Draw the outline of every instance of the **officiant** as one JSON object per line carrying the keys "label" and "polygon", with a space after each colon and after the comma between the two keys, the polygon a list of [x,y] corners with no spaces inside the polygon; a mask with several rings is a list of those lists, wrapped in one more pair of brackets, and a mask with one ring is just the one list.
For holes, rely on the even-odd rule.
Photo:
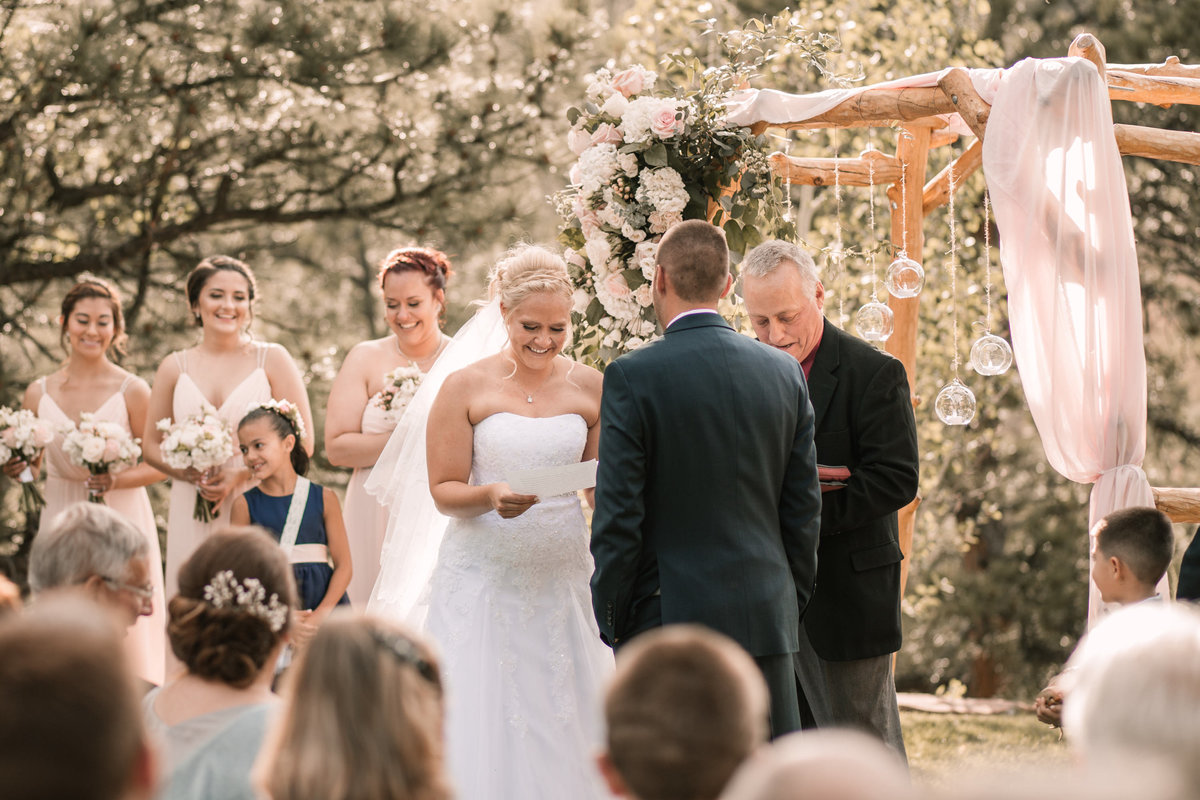
{"label": "officiant", "polygon": [[919,469],[916,427],[905,369],[900,361],[834,326],[823,315],[824,289],[811,256],[795,244],[769,240],[747,254],[741,265],[742,297],[758,340],[794,356],[804,371],[815,416],[815,445],[822,476],[822,511],[816,587],[800,629],[800,651],[794,659],[805,727],[854,727],[874,734],[905,757],[894,683],[892,656],[901,646],[900,568],[903,555],[899,546],[897,512],[916,496]]}

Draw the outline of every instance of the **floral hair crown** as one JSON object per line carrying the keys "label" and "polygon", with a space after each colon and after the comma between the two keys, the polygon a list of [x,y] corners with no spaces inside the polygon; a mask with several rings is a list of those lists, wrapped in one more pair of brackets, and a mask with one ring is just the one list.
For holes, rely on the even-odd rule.
{"label": "floral hair crown", "polygon": [[277,594],[273,593],[268,597],[261,581],[256,578],[249,578],[239,581],[231,570],[224,570],[217,573],[203,589],[203,598],[216,609],[231,608],[241,609],[267,623],[272,633],[278,633],[285,626],[288,616],[288,606],[281,602]]}
{"label": "floral hair crown", "polygon": [[276,400],[272,398],[263,402],[251,404],[247,410],[248,413],[260,408],[275,412],[287,420],[295,432],[298,440],[304,440],[306,431],[303,420],[296,404],[288,400]]}

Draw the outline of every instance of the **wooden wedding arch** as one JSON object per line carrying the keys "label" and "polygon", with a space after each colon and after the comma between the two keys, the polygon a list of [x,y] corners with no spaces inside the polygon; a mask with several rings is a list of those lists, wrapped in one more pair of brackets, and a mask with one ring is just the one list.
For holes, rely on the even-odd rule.
{"label": "wooden wedding arch", "polygon": [[[824,113],[798,121],[752,121],[752,129],[759,134],[768,128],[815,129],[897,127],[895,155],[870,150],[858,158],[798,158],[777,152],[770,156],[772,171],[793,185],[854,186],[886,185],[891,209],[890,240],[894,244],[906,242],[908,257],[922,261],[925,217],[949,201],[952,186],[958,189],[981,165],[990,106],[977,92],[966,69],[954,68],[941,73],[935,87],[868,86]],[[1156,65],[1107,65],[1104,46],[1094,36],[1085,33],[1075,38],[1067,54],[1092,61],[1107,84],[1110,99],[1167,106],[1174,104],[1200,105],[1200,65],[1182,64],[1176,56]],[[1200,134],[1116,123],[1113,132],[1121,154],[1200,165]],[[886,343],[886,350],[900,359],[907,370],[914,406],[921,403],[914,390],[920,295],[910,298],[887,298],[894,315],[894,331]],[[956,160],[927,182],[929,151],[956,141],[959,134],[947,130],[941,115],[958,114],[977,138]],[[1175,522],[1200,522],[1200,488],[1152,488],[1157,506]],[[918,498],[899,512],[900,542],[904,554],[911,553]],[[907,579],[909,559],[902,564],[902,592]]]}

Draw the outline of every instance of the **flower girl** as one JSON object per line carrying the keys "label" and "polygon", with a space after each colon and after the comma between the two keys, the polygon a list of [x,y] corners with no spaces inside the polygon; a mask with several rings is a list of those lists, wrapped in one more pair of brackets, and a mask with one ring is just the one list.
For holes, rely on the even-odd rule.
{"label": "flower girl", "polygon": [[349,546],[339,502],[333,491],[303,478],[308,466],[308,455],[299,443],[304,440],[304,424],[296,406],[288,401],[269,400],[251,407],[238,425],[238,439],[245,464],[259,484],[235,499],[231,511],[231,522],[236,525],[254,524],[270,530],[279,540],[293,567],[300,611],[296,616],[296,644],[304,645],[335,606],[348,602],[345,592],[351,578],[352,569]]}

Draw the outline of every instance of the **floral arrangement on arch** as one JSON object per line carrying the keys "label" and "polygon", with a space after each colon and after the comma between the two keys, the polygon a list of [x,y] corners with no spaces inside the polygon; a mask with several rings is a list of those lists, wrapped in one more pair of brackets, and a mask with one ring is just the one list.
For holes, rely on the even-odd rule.
{"label": "floral arrangement on arch", "polygon": [[762,43],[767,38],[792,41],[800,37],[751,22],[744,31],[718,35],[730,64],[706,69],[696,59],[670,55],[663,64],[674,74],[686,75],[686,87],[637,65],[617,71],[604,67],[589,78],[584,105],[568,110],[571,126],[566,142],[577,159],[570,172],[570,186],[556,197],[562,224],[559,236],[576,290],[574,352],[580,359],[601,367],[614,358],[645,343],[658,332],[650,288],[658,240],[671,226],[687,219],[706,219],[722,226],[735,259],[767,237],[795,238],[795,228],[784,217],[785,205],[781,182],[770,172],[767,139],[725,121],[722,104],[771,56]]}

